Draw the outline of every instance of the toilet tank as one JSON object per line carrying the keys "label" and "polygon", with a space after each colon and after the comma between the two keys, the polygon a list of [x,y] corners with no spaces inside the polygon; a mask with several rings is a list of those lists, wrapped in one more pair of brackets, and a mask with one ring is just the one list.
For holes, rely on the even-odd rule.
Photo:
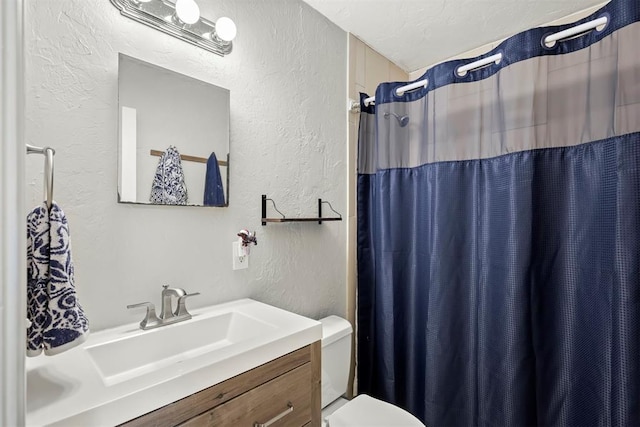
{"label": "toilet tank", "polygon": [[322,371],[322,407],[325,407],[346,393],[348,381],[351,358],[351,342],[352,328],[350,323],[346,320],[337,316],[330,316],[319,320],[322,324],[322,339],[321,343],[322,347],[321,361]]}

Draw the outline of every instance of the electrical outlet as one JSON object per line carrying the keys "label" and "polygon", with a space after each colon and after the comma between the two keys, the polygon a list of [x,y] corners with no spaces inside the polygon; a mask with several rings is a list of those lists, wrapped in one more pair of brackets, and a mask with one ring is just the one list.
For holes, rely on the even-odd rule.
{"label": "electrical outlet", "polygon": [[232,269],[235,270],[246,269],[249,265],[249,256],[238,256],[239,250],[239,242],[235,241],[236,242],[232,242]]}

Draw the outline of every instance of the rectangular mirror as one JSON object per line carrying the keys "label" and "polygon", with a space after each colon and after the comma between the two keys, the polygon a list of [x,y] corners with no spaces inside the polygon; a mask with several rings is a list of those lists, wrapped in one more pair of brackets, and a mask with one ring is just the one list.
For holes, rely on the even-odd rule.
{"label": "rectangular mirror", "polygon": [[201,206],[228,206],[229,130],[230,94],[228,90],[119,53],[118,93],[119,98],[118,187],[118,202],[125,203]]}

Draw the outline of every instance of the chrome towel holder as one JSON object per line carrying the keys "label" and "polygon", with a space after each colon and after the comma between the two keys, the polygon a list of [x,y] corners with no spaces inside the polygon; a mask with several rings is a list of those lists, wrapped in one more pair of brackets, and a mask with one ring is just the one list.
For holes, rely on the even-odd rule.
{"label": "chrome towel holder", "polygon": [[54,160],[55,150],[51,147],[38,147],[26,144],[27,154],[42,154],[45,156],[44,169],[44,190],[46,197],[47,208],[51,208],[53,201],[54,179]]}

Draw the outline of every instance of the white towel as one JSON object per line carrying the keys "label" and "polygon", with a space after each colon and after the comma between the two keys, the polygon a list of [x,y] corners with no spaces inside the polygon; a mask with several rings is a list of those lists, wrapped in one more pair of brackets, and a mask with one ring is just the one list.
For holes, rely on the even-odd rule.
{"label": "white towel", "polygon": [[27,273],[28,277],[27,306],[28,318],[32,323],[27,332],[27,356],[35,356],[43,352],[47,355],[54,355],[76,346],[84,342],[89,333],[88,321],[77,299],[74,284],[74,268],[72,260],[68,224],[64,213],[54,201],[49,211],[45,205],[37,207],[27,216]]}

